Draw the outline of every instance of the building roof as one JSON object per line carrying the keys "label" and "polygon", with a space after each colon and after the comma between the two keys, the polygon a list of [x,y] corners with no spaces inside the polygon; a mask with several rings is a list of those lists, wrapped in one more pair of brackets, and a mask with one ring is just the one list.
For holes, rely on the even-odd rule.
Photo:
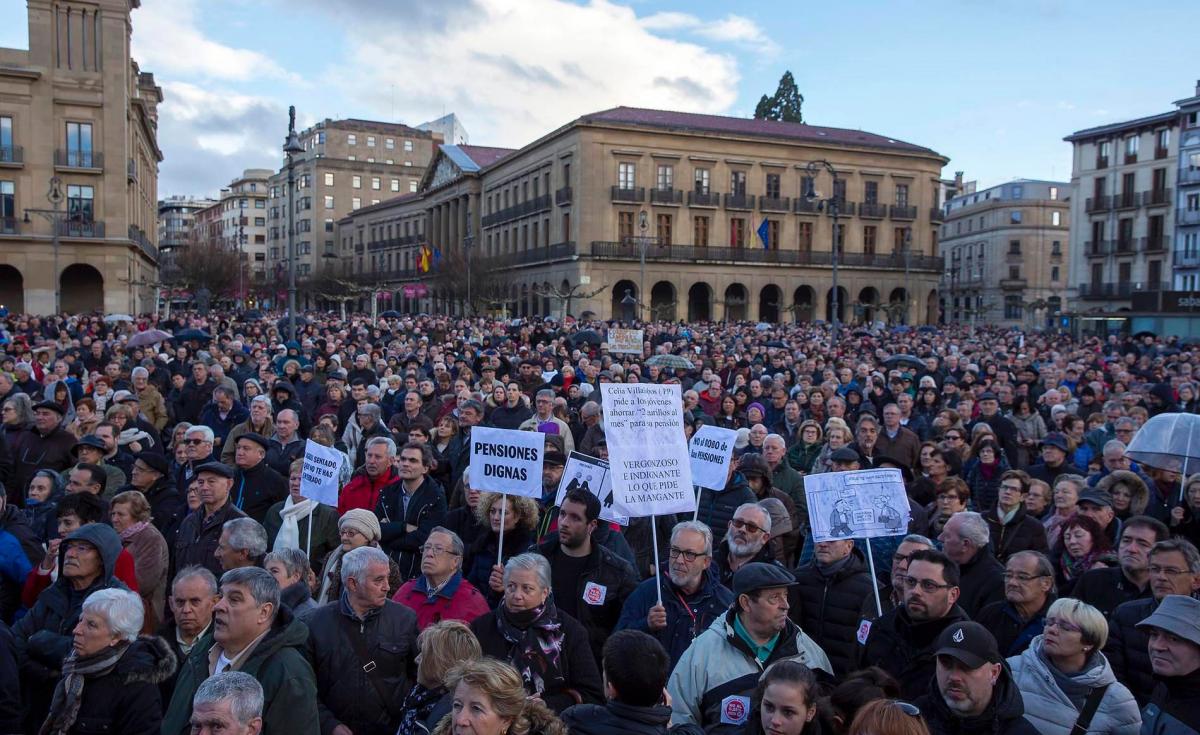
{"label": "building roof", "polygon": [[1116,123],[1080,130],[1064,138],[1064,141],[1073,142],[1095,138],[1108,137],[1121,132],[1176,121],[1179,112],[1174,110],[1168,112]]}
{"label": "building roof", "polygon": [[516,149],[471,145],[443,145],[442,148],[459,168],[465,172],[476,172],[493,164],[514,153]]}
{"label": "building roof", "polygon": [[864,131],[785,122],[620,106],[583,116],[577,120],[576,124],[621,124],[664,129],[788,139],[809,142],[860,146],[901,152],[940,155],[931,149]]}

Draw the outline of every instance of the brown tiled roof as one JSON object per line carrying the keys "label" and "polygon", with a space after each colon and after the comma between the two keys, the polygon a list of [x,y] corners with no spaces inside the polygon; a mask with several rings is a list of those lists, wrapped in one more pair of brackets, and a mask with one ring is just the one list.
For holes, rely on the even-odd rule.
{"label": "brown tiled roof", "polygon": [[614,123],[666,129],[788,139],[819,143],[831,143],[843,145],[853,145],[904,152],[940,155],[931,149],[864,131],[810,125],[806,124],[637,108],[621,106],[583,116],[578,123]]}
{"label": "brown tiled roof", "polygon": [[493,164],[508,156],[515,152],[515,149],[470,145],[459,145],[458,148],[468,155],[481,169]]}

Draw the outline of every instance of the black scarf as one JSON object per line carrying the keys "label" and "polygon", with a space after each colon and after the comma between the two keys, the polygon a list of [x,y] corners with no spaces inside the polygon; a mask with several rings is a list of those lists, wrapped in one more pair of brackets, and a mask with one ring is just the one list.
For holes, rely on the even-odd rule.
{"label": "black scarf", "polygon": [[541,695],[548,690],[555,691],[565,686],[565,679],[561,671],[560,661],[564,640],[564,633],[556,608],[548,599],[542,606],[521,612],[511,612],[503,601],[496,607],[496,616],[499,632],[510,645],[508,660],[521,674],[527,691],[531,694]]}
{"label": "black scarf", "polygon": [[39,731],[39,735],[58,735],[68,733],[75,723],[81,704],[83,691],[86,679],[100,677],[110,673],[128,649],[130,645],[128,641],[122,641],[115,646],[107,647],[96,653],[86,656],[80,656],[74,649],[63,662],[62,675],[54,691],[49,714]]}

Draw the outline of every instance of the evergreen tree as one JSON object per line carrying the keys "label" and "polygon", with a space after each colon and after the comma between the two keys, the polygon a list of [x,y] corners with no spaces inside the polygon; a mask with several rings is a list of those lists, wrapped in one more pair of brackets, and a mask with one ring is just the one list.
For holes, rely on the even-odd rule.
{"label": "evergreen tree", "polygon": [[790,71],[785,71],[773,96],[762,96],[755,110],[755,119],[765,119],[799,123],[803,122],[802,112],[803,96],[799,91],[793,76]]}

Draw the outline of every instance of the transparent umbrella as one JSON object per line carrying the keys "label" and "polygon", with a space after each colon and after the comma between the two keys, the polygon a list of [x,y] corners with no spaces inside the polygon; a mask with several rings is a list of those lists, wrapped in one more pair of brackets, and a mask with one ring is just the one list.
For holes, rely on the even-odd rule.
{"label": "transparent umbrella", "polygon": [[1182,475],[1180,493],[1182,501],[1183,486],[1189,476],[1200,471],[1200,415],[1185,413],[1165,413],[1150,418],[1135,435],[1126,450],[1126,456],[1140,464],[1168,471],[1178,472]]}

